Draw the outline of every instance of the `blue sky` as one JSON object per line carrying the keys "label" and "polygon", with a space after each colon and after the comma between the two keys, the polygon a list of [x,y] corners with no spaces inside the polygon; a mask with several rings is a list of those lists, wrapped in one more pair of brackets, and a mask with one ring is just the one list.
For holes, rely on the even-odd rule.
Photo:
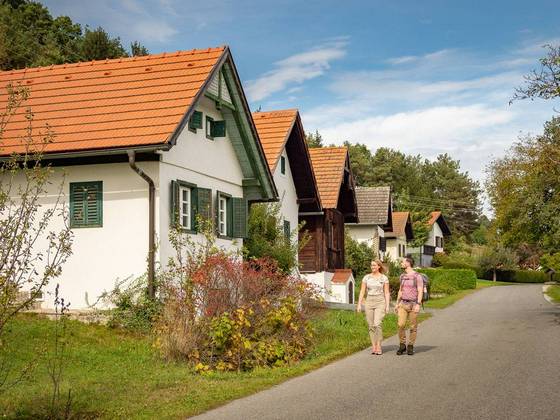
{"label": "blue sky", "polygon": [[84,2],[71,0],[44,0],[54,15],[67,14],[77,22],[94,27],[100,25],[127,43],[138,39],[153,53],[223,45],[230,45],[252,109],[300,108],[306,130],[319,130],[328,143],[340,143],[345,140],[366,143],[372,150],[384,146],[433,158],[440,153],[449,153],[477,179],[484,180],[484,168],[492,158],[500,156],[521,133],[539,133],[543,123],[553,115],[558,102],[525,101],[507,105],[514,89],[544,54],[543,43],[560,43],[560,24],[557,1],[321,1],[133,0]]}

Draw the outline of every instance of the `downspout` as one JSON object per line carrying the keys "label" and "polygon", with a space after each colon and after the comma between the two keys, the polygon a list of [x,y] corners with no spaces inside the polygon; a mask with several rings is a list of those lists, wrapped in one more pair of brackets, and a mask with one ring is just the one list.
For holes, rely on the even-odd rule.
{"label": "downspout", "polygon": [[148,231],[149,235],[148,266],[148,295],[151,299],[155,297],[155,185],[153,180],[141,169],[136,164],[136,158],[135,151],[131,150],[128,150],[129,166],[148,183],[149,191],[149,218]]}

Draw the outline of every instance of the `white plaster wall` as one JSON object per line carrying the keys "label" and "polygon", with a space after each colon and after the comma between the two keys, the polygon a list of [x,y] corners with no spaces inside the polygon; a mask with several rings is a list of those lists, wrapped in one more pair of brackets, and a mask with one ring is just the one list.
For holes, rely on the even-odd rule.
{"label": "white plaster wall", "polygon": [[332,278],[334,277],[334,273],[328,272],[319,272],[317,273],[310,273],[302,274],[302,277],[307,281],[321,288],[321,295],[327,302],[350,303],[348,299],[348,291],[349,283],[351,283],[355,286],[355,281],[353,276],[351,275],[350,279],[346,284],[332,283]]}
{"label": "white plaster wall", "polygon": [[[429,234],[429,237],[426,243],[426,245],[436,246],[436,236],[442,237],[443,239],[443,233],[438,223],[434,223],[431,230]],[[443,252],[443,248],[436,248],[436,252]]]}
{"label": "white plaster wall", "polygon": [[[161,196],[160,207],[161,216],[159,220],[160,242],[160,254],[162,263],[167,262],[169,257],[173,257],[175,253],[168,240],[170,224],[170,191],[171,181],[178,179],[195,184],[199,187],[212,189],[213,205],[213,212],[215,211],[217,190],[238,197],[243,197],[242,181],[243,177],[242,171],[233,147],[228,136],[226,126],[226,137],[222,137],[211,140],[206,138],[204,126],[207,114],[215,120],[223,119],[221,112],[216,109],[214,102],[204,96],[195,109],[203,112],[203,128],[194,133],[185,127],[178,137],[176,145],[167,152],[163,152],[160,165],[159,186]],[[217,239],[217,245],[229,250],[242,248],[242,239],[229,240],[225,239]],[[202,234],[191,235],[196,241],[202,241]]]}
{"label": "white plaster wall", "polygon": [[373,238],[377,232],[377,237],[384,237],[384,230],[380,226],[376,225],[349,224],[346,224],[350,235],[353,239],[359,242],[366,243],[369,245],[373,245]]}
{"label": "white plaster wall", "polygon": [[348,298],[349,298],[349,290],[350,284],[355,285],[354,279],[352,275],[351,280],[350,280],[344,284],[336,283],[337,284],[332,284],[330,297],[329,302],[347,303],[345,304],[351,303]]}
{"label": "white plaster wall", "polygon": [[[288,220],[292,231],[298,228],[298,220],[299,206],[297,202],[297,193],[293,179],[288,157],[285,148],[280,155],[286,158],[286,173],[282,175],[281,170],[280,157],[274,172],[273,177],[277,188],[280,201],[280,210],[283,220]],[[297,234],[295,239],[297,241]]]}
{"label": "white plaster wall", "polygon": [[[128,166],[128,162],[108,164],[82,165],[56,169],[46,196],[40,200],[45,209],[52,208],[62,181],[63,185],[63,204],[68,205],[69,182],[103,181],[103,227],[74,228],[73,253],[63,267],[62,275],[54,282],[46,287],[43,308],[53,308],[53,294],[57,281],[60,285],[60,295],[71,304],[70,309],[87,309],[86,294],[91,305],[101,293],[112,289],[118,279],[141,275],[145,272],[148,249],[148,187],[146,182]],[[151,176],[157,184],[158,180],[157,162],[139,162],[138,166]],[[48,228],[56,232],[63,228],[64,221],[61,217],[55,217]],[[46,240],[36,243],[35,250],[46,250]]]}
{"label": "white plaster wall", "polygon": [[391,260],[396,261],[400,260],[398,252],[398,245],[405,245],[405,256],[407,252],[406,245],[407,245],[406,237],[400,236],[396,238],[387,238],[387,250],[386,254]]}

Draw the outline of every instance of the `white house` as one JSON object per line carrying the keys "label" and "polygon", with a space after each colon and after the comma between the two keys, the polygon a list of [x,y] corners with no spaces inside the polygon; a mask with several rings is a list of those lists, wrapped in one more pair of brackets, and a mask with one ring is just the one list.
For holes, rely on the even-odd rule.
{"label": "white house", "polygon": [[366,243],[373,248],[374,255],[383,260],[386,250],[385,230],[392,230],[392,200],[391,187],[387,186],[379,187],[356,187],[356,198],[358,209],[359,219],[359,223],[346,223],[349,234],[353,239],[359,242]]}
{"label": "white house", "polygon": [[[30,97],[23,106],[33,110],[35,130],[44,129],[47,123],[56,136],[47,147],[46,161],[55,167],[57,181],[63,182],[64,201],[69,208],[69,222],[75,235],[73,252],[59,279],[61,293],[74,310],[84,308],[104,291],[112,289],[116,280],[147,272],[151,282],[158,262],[164,264],[175,253],[167,237],[174,218],[187,234],[198,240],[197,215],[214,220],[220,246],[229,249],[240,248],[246,233],[247,204],[251,202],[277,200],[277,193],[229,48],[222,47],[208,49],[0,72],[0,81],[4,87],[9,83],[30,88]],[[25,114],[21,108],[7,127],[3,135],[2,156],[22,151],[20,138],[24,133]],[[43,203],[48,206],[53,201],[58,186],[55,181]],[[48,287],[43,307],[52,307],[52,294],[55,284]],[[63,225],[63,219],[56,219],[51,227],[55,230]]]}
{"label": "white house", "polygon": [[392,230],[385,230],[386,246],[386,256],[396,262],[406,256],[408,252],[407,247],[409,241],[413,239],[413,229],[409,212],[392,212],[392,222],[393,226]]}
{"label": "white house", "polygon": [[285,236],[298,238],[297,232],[299,212],[316,212],[321,211],[321,203],[302,124],[298,109],[289,109],[274,111],[253,113],[253,119],[271,172],[278,192],[280,209]]}
{"label": "white house", "polygon": [[423,246],[409,249],[410,252],[415,258],[417,265],[428,267],[432,265],[433,257],[435,253],[444,252],[444,244],[445,238],[450,236],[451,232],[441,212],[442,211],[433,211],[430,215],[430,219],[426,222],[430,227],[428,238]]}

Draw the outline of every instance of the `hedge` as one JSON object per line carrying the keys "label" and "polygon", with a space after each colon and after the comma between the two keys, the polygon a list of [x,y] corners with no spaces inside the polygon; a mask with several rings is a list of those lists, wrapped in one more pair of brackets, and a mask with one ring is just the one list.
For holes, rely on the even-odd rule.
{"label": "hedge", "polygon": [[[543,283],[550,280],[550,276],[546,273],[542,271],[528,270],[497,270],[496,275],[498,281],[521,283]],[[485,271],[481,277],[488,280],[493,280],[493,274],[491,270]],[[556,281],[559,276],[555,276]]]}
{"label": "hedge", "polygon": [[[452,294],[463,289],[472,289],[476,288],[476,282],[477,278],[476,274],[473,270],[463,269],[424,268],[416,271],[426,274],[430,280],[430,289],[432,294]],[[391,291],[396,295],[400,284],[398,278],[391,278],[390,281]]]}

